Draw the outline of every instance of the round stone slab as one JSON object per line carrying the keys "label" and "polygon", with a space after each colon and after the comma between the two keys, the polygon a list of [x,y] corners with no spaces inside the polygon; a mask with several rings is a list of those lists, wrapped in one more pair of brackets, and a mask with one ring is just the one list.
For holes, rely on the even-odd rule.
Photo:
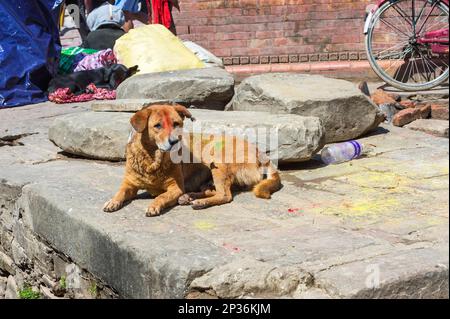
{"label": "round stone slab", "polygon": [[286,73],[272,73],[253,76],[244,80],[237,88],[229,110],[238,111],[261,111],[273,113],[295,114],[305,116],[316,116],[322,120],[326,133],[326,139],[327,143],[342,141],[356,138],[376,127],[385,119],[376,106],[352,83],[347,81],[328,78],[317,75]]}
{"label": "round stone slab", "polygon": [[[185,130],[190,132],[219,134],[223,132],[230,135],[238,135],[256,143],[261,150],[265,150],[272,159],[281,162],[299,162],[308,160],[324,146],[324,131],[320,119],[313,117],[305,117],[294,115],[272,115],[262,112],[229,112],[191,109],[191,111],[196,120],[193,124],[190,120],[185,120]],[[131,130],[129,121],[132,114],[119,112],[86,112],[82,113],[71,114],[57,118],[52,124],[49,130],[49,137],[55,144],[68,153],[88,158],[115,161],[125,160],[125,149]],[[252,140],[256,135],[257,139]]]}
{"label": "round stone slab", "polygon": [[119,86],[117,90],[117,99],[140,99],[163,100],[171,101],[184,104],[193,105],[198,108],[218,110],[223,110],[233,97],[234,91],[234,80],[233,76],[222,68],[215,67],[213,68],[207,68],[156,73],[143,74],[134,76],[128,79]]}

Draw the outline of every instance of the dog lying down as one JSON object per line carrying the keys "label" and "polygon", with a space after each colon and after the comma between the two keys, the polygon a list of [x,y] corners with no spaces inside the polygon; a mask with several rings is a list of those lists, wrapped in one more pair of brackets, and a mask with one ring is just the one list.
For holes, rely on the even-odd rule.
{"label": "dog lying down", "polygon": [[[279,173],[271,162],[264,159],[253,145],[236,137],[220,136],[219,143],[215,142],[213,149],[221,148],[227,138],[232,138],[233,151],[237,151],[238,144],[245,148],[244,156],[246,160],[237,162],[234,158],[228,161],[223,157],[212,160],[211,156],[205,156],[212,153],[204,150],[210,146],[210,136],[207,141],[200,136],[201,154],[201,160],[192,161],[198,152],[192,152],[196,134],[187,134],[188,138],[182,138],[183,119],[187,118],[193,120],[191,113],[182,105],[152,105],[136,113],[130,120],[132,126],[136,132],[127,146],[126,165],[125,175],[119,190],[112,199],[105,204],[103,210],[107,212],[113,212],[119,210],[127,202],[135,198],[139,190],[145,190],[155,198],[150,204],[146,212],[147,216],[158,216],[165,210],[178,204],[185,205],[190,205],[195,209],[202,209],[212,206],[225,204],[232,201],[232,186],[252,188],[255,195],[260,198],[269,199],[273,193],[282,188]],[[173,154],[177,152],[176,144],[180,150],[180,144],[189,145],[189,160],[179,161],[172,161]],[[212,180],[214,187],[209,186]],[[255,150],[254,155],[250,150]]]}
{"label": "dog lying down", "polygon": [[109,67],[104,67],[93,70],[80,71],[65,75],[58,75],[49,82],[48,93],[52,93],[60,88],[69,88],[72,94],[78,95],[84,93],[85,93],[87,86],[92,83],[97,87],[111,90],[115,90],[123,81],[135,74],[138,70],[138,66],[135,66],[128,68],[120,64],[114,64]]}

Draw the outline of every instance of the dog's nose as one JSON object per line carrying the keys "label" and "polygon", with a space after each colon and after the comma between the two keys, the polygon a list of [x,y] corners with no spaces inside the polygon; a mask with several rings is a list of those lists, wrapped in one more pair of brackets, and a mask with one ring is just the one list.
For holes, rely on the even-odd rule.
{"label": "dog's nose", "polygon": [[172,147],[173,146],[179,142],[179,139],[172,139],[174,140],[170,139],[169,138],[169,143]]}

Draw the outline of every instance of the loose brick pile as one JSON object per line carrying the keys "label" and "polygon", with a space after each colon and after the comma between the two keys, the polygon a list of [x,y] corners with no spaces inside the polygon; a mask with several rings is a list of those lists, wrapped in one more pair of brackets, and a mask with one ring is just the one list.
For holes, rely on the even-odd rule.
{"label": "loose brick pile", "polygon": [[[380,89],[379,89],[370,94],[370,96],[373,102],[379,106],[386,105],[390,105],[397,110],[392,119],[392,125],[401,127],[405,126],[409,128],[422,131],[434,135],[444,137],[448,137],[448,130],[449,112],[448,97],[445,99],[429,100],[419,95],[412,95],[408,98],[403,98],[399,95],[388,93]],[[437,126],[442,127],[441,132],[435,129],[431,131],[430,127]],[[423,120],[434,120],[428,122]],[[420,123],[420,125],[413,124],[416,123]],[[412,123],[413,125],[407,125]]]}

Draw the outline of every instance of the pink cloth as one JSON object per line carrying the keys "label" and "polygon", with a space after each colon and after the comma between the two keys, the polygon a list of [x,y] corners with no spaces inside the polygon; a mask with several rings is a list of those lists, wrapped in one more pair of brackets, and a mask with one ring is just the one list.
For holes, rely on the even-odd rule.
{"label": "pink cloth", "polygon": [[108,67],[112,65],[118,63],[114,53],[111,49],[106,49],[86,56],[79,62],[77,66],[74,70],[74,72],[97,69],[103,67]]}
{"label": "pink cloth", "polygon": [[111,91],[106,89],[101,88],[97,88],[94,84],[90,84],[86,89],[86,93],[81,94],[79,95],[75,95],[71,93],[69,88],[61,88],[50,94],[49,95],[49,101],[59,104],[68,103],[74,103],[85,102],[93,100],[112,100],[116,99],[116,91],[114,90]]}

